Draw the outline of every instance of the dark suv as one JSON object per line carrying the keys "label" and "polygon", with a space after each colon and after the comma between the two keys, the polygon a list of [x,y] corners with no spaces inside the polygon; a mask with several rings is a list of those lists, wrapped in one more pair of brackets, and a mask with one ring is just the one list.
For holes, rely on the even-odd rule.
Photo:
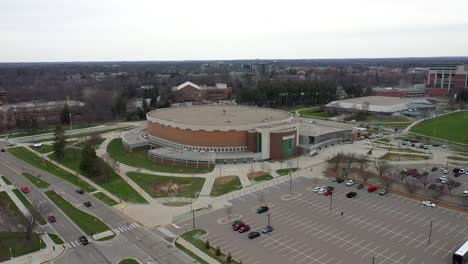
{"label": "dark suv", "polygon": [[92,206],[91,202],[87,201],[83,203],[85,205],[83,206],[90,207]]}
{"label": "dark suv", "polygon": [[262,206],[258,208],[257,209],[257,213],[260,214],[268,211],[269,209],[270,208],[266,206]]}
{"label": "dark suv", "polygon": [[85,245],[89,244],[89,243],[88,239],[84,236],[80,236],[79,238],[79,242],[83,245]]}
{"label": "dark suv", "polygon": [[350,192],[346,194],[347,199],[348,198],[352,198],[358,195],[357,194],[356,192]]}

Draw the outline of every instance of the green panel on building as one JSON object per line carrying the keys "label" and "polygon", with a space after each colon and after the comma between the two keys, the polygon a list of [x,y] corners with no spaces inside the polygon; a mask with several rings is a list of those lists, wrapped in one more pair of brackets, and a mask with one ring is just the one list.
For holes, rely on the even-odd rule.
{"label": "green panel on building", "polygon": [[258,133],[257,136],[257,152],[262,152],[262,133]]}
{"label": "green panel on building", "polygon": [[282,144],[282,153],[283,159],[285,159],[293,157],[295,152],[295,138],[289,138],[287,139],[283,139]]}

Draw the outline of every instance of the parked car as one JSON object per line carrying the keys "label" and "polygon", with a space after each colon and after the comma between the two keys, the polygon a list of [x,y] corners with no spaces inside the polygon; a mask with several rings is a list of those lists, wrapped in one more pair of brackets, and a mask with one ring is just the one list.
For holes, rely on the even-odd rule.
{"label": "parked car", "polygon": [[335,188],[332,186],[327,186],[326,190],[331,191],[333,191]]}
{"label": "parked car", "polygon": [[462,174],[463,174],[465,173],[465,169],[461,168],[460,170],[459,168],[459,173]]}
{"label": "parked car", "polygon": [[462,196],[468,196],[468,190],[466,190],[462,192]]}
{"label": "parked car", "polygon": [[314,187],[312,191],[317,193],[320,189],[323,189],[321,187],[317,186],[318,187]]}
{"label": "parked car", "polygon": [[340,177],[334,177],[332,180],[332,182],[337,182],[339,178],[340,180]]}
{"label": "parked car", "polygon": [[237,219],[232,222],[232,227],[233,227],[238,224],[243,222]]}
{"label": "parked car", "polygon": [[241,223],[236,224],[233,228],[234,231],[237,231],[245,225],[243,222],[239,222]]}
{"label": "parked car", "polygon": [[323,188],[321,188],[318,192],[318,194],[325,194],[323,193],[327,192],[327,190]]}
{"label": "parked car", "polygon": [[254,232],[250,232],[248,236],[250,240],[251,239],[254,239],[260,236],[260,233],[256,231],[252,231]]}
{"label": "parked car", "polygon": [[434,167],[430,170],[434,172],[438,170],[438,168],[436,167]]}
{"label": "parked car", "polygon": [[447,169],[443,169],[442,172],[444,174],[448,174],[448,170]]}
{"label": "parked car", "polygon": [[85,205],[83,206],[90,207],[92,206],[91,202],[87,201],[83,203]]}
{"label": "parked car", "polygon": [[355,184],[355,180],[351,180],[353,179],[349,180],[346,182],[346,186],[350,187],[351,186]]}
{"label": "parked car", "polygon": [[260,214],[268,211],[269,209],[269,207],[267,206],[262,206],[258,208],[257,209],[257,213]]}
{"label": "parked car", "polygon": [[249,225],[245,225],[243,226],[240,228],[239,228],[238,232],[241,233],[242,233],[246,232],[250,230],[250,226]]}
{"label": "parked car", "polygon": [[336,182],[339,183],[345,182],[344,181],[344,180],[340,178],[338,178]]}
{"label": "parked car", "polygon": [[363,184],[359,184],[357,187],[358,191],[359,190],[364,188],[364,185]]}
{"label": "parked car", "polygon": [[454,173],[458,173],[460,169],[458,168],[454,168],[452,172]]}
{"label": "parked car", "polygon": [[323,194],[326,196],[332,195],[333,193],[333,191],[328,190]]}
{"label": "parked car", "polygon": [[379,196],[380,194],[382,196],[387,194],[389,192],[386,190],[382,190],[379,192]]}
{"label": "parked car", "polygon": [[427,150],[428,148],[429,150],[429,145],[424,145],[423,148]]}
{"label": "parked car", "polygon": [[267,234],[272,232],[273,231],[273,227],[269,225],[265,227],[262,231],[263,234]]}
{"label": "parked car", "polygon": [[29,193],[29,188],[25,186],[23,186],[22,188],[21,186],[21,191],[24,193]]}
{"label": "parked car", "polygon": [[350,192],[346,194],[347,199],[348,198],[352,198],[358,195],[357,194],[356,192]]}
{"label": "parked car", "polygon": [[84,194],[84,190],[82,189],[78,189],[77,188],[76,193],[80,194]]}
{"label": "parked car", "polygon": [[53,215],[49,215],[48,217],[48,221],[52,223],[55,222],[56,222],[56,217]]}
{"label": "parked car", "polygon": [[423,201],[422,204],[429,207],[435,207],[437,206],[433,203],[429,201]]}
{"label": "parked car", "polygon": [[83,245],[85,245],[89,244],[89,243],[88,239],[84,236],[80,236],[79,238],[79,242]]}
{"label": "parked car", "polygon": [[377,187],[373,185],[372,185],[368,187],[368,192],[371,193],[376,191],[377,189]]}

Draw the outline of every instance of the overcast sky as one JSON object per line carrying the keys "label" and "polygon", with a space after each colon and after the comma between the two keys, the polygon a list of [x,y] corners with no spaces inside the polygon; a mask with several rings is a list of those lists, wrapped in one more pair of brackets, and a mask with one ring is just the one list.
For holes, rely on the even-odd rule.
{"label": "overcast sky", "polygon": [[285,0],[185,0],[11,0],[0,0],[0,62],[44,61],[161,60],[273,59],[385,57],[453,56],[468,56],[468,0]]}

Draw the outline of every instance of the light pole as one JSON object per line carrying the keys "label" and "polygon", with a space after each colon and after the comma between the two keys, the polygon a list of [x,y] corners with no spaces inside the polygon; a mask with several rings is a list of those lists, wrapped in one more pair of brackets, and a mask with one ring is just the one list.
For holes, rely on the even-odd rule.
{"label": "light pole", "polygon": [[289,174],[289,197],[293,196],[292,195],[292,176],[290,172]]}
{"label": "light pole", "polygon": [[269,214],[267,214],[267,226],[270,226],[270,217],[271,213]]}
{"label": "light pole", "polygon": [[375,257],[372,257],[372,264],[374,264],[375,260]]}
{"label": "light pole", "polygon": [[330,202],[329,209],[331,212],[332,208],[332,202],[333,192],[331,192],[330,197]]}
{"label": "light pole", "polygon": [[10,254],[10,259],[13,259],[12,252],[12,248],[11,247],[9,248]]}
{"label": "light pole", "polygon": [[428,241],[429,245],[431,242],[432,228],[433,222],[431,219],[430,224],[430,229],[429,234]]}
{"label": "light pole", "polygon": [[192,219],[193,229],[195,229],[195,213],[194,212],[196,211],[192,210]]}
{"label": "light pole", "polygon": [[70,126],[70,130],[72,130],[72,115],[73,114],[69,113]]}

